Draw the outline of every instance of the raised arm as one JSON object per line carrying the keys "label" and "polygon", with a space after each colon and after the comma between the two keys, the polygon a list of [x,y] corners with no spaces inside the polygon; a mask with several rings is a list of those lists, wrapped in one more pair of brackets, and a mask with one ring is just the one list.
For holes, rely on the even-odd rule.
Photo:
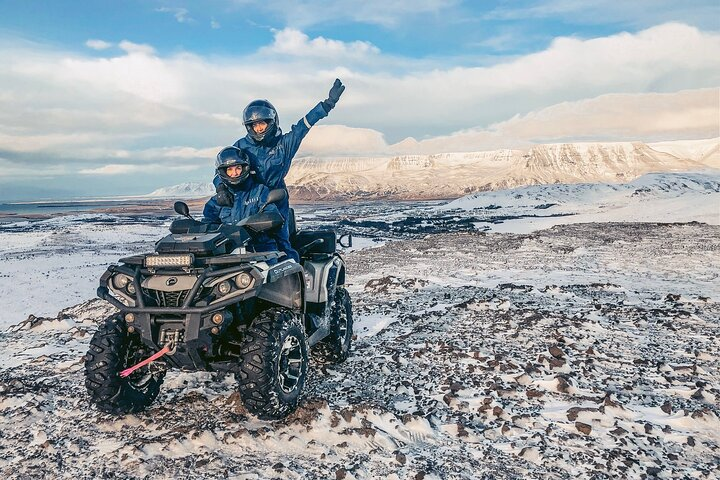
{"label": "raised arm", "polygon": [[327,99],[318,103],[313,109],[295,124],[291,127],[291,131],[282,137],[283,146],[286,152],[282,175],[283,178],[290,167],[291,160],[297,152],[302,141],[310,130],[318,121],[327,116],[329,112],[333,109],[345,89],[345,87],[339,79],[336,79],[329,92]]}

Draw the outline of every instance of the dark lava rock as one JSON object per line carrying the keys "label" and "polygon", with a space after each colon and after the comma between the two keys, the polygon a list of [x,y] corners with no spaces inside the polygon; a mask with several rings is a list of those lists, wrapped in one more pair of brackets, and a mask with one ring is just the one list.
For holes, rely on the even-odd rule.
{"label": "dark lava rock", "polygon": [[586,435],[590,435],[592,431],[592,426],[581,422],[575,422],[575,426],[577,430]]}
{"label": "dark lava rock", "polygon": [[548,350],[551,355],[556,358],[559,359],[564,358],[565,354],[560,348],[554,345],[550,347],[549,346]]}

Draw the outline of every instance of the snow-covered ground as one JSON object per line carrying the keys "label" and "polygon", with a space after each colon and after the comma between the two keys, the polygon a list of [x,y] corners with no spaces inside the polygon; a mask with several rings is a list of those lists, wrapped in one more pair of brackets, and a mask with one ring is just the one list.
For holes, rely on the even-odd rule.
{"label": "snow-covered ground", "polygon": [[436,208],[441,211],[451,211],[457,209],[492,219],[498,217],[516,217],[488,226],[490,230],[498,232],[528,232],[561,224],[599,222],[699,222],[720,225],[720,171],[710,170],[698,173],[648,174],[626,184],[595,184],[539,185],[499,191],[474,193]]}
{"label": "snow-covered ground", "polygon": [[[277,422],[258,421],[244,410],[232,378],[210,373],[169,372],[158,400],[144,413],[119,417],[102,414],[89,404],[83,385],[82,359],[97,323],[113,310],[105,302],[91,299],[105,265],[121,256],[147,250],[165,233],[168,218],[102,215],[67,216],[41,222],[0,226],[0,290],[3,294],[0,341],[0,471],[9,478],[303,478],[471,479],[486,478],[717,478],[720,456],[720,225],[702,205],[719,205],[715,182],[648,178],[630,187],[551,187],[541,192],[519,190],[490,198],[472,197],[447,206],[387,203],[299,208],[299,225],[334,225],[363,237],[346,256],[356,324],[353,354],[345,364],[332,367],[315,365],[305,398],[296,414]],[[547,217],[565,224],[539,230],[529,215],[552,215],[550,203],[580,209],[574,215]],[[621,208],[624,202],[662,217],[649,223],[600,213]],[[682,204],[662,216],[663,200]],[[683,223],[683,212],[702,223]],[[497,231],[510,224],[519,234]]]}
{"label": "snow-covered ground", "polygon": [[63,216],[36,222],[22,222],[0,225],[0,289],[3,300],[3,308],[0,314],[0,330],[24,320],[30,315],[41,316],[53,316],[61,309],[81,302],[93,296],[100,277],[110,263],[116,262],[120,257],[144,251],[152,251],[155,242],[167,233],[169,221],[161,217],[127,217],[103,214],[82,214]]}

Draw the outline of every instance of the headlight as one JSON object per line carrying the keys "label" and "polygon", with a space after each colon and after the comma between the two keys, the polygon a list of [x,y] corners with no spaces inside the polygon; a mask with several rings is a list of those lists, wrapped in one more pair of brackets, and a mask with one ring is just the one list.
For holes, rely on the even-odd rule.
{"label": "headlight", "polygon": [[243,289],[247,288],[252,282],[252,280],[253,280],[251,275],[245,272],[244,272],[242,273],[241,273],[235,277],[235,282],[238,287],[238,288]]}
{"label": "headlight", "polygon": [[227,281],[222,281],[218,286],[218,290],[221,295],[225,295],[231,291],[231,286],[229,282]]}
{"label": "headlight", "polygon": [[131,281],[131,278],[125,275],[121,274],[118,274],[114,276],[113,275],[112,280],[113,286],[118,289],[122,289],[126,287]]}
{"label": "headlight", "polygon": [[184,254],[180,255],[149,255],[145,257],[145,267],[189,267],[193,265],[193,261],[194,259],[192,254]]}

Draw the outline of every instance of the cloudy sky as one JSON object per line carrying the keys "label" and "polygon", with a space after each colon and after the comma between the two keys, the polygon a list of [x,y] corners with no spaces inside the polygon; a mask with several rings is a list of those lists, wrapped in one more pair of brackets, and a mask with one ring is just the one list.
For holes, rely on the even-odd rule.
{"label": "cloudy sky", "polygon": [[378,155],[521,148],[534,143],[599,140],[603,141],[696,139],[720,136],[720,7],[716,1],[636,0],[530,0],[510,1],[412,0],[351,2],[346,0],[257,1],[239,0],[9,1],[0,2],[0,200],[146,193],[158,187],[190,181],[210,181],[215,152],[245,134],[240,112],[251,99],[267,98],[277,106],[284,131],[325,96],[334,79],[339,76],[348,87],[336,109],[309,134],[300,156]]}

